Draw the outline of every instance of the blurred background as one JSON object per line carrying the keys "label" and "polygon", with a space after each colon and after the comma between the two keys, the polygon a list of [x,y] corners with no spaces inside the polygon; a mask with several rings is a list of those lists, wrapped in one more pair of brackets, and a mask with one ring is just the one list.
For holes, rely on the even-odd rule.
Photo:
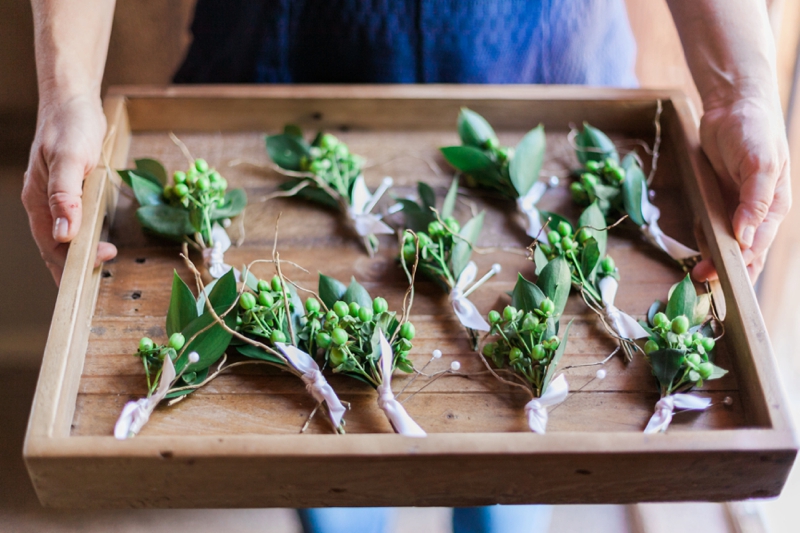
{"label": "blurred background", "polygon": [[[35,130],[37,96],[31,9],[28,0],[1,0],[0,5],[0,244],[6,250],[0,263],[0,403],[0,532],[172,532],[191,531],[199,533],[218,531],[295,533],[301,530],[291,510],[175,510],[76,512],[41,509],[29,481],[21,457],[24,432],[57,291],[33,243],[19,198],[31,140]],[[800,519],[800,476],[796,467],[781,497],[776,500],[727,504],[653,504],[626,506],[557,506],[551,532],[615,533],[626,532],[650,533],[686,530],[710,532],[797,532]],[[195,0],[118,0],[104,84],[168,84],[192,37],[188,31]],[[796,422],[800,422],[800,359],[794,349],[800,330],[800,275],[800,247],[795,244],[800,232],[800,218],[796,208],[785,221],[757,290]],[[637,74],[643,88],[678,87],[694,97],[699,114],[701,109],[665,0],[626,0],[638,47]],[[798,81],[798,45],[800,41],[800,0],[767,0],[777,49],[778,76],[792,154],[794,191],[800,191],[800,89]],[[446,509],[399,509],[395,515],[394,532],[425,531],[435,533],[448,531],[449,515]]]}

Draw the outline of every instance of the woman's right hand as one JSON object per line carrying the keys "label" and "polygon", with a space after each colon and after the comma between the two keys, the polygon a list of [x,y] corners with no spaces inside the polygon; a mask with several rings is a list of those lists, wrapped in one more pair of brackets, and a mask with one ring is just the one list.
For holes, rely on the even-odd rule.
{"label": "woman's right hand", "polygon": [[[37,129],[30,156],[22,193],[22,201],[28,214],[31,231],[42,256],[56,283],[60,283],[69,244],[76,236],[82,221],[82,187],[84,179],[96,166],[99,160],[106,128],[106,122],[99,97],[77,95],[64,98],[56,98],[41,102],[37,122]],[[95,266],[116,256],[116,249],[111,243],[101,242],[98,246]]]}

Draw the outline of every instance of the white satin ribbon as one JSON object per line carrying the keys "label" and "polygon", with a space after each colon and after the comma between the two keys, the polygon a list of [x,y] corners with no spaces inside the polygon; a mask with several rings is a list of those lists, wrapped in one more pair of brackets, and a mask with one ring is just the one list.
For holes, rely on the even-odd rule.
{"label": "white satin ribbon", "polygon": [[540,236],[542,228],[541,216],[536,205],[548,189],[548,183],[541,181],[537,181],[524,196],[517,198],[517,207],[519,212],[525,220],[526,234],[535,239]]}
{"label": "white satin ribbon", "polygon": [[328,383],[316,363],[311,356],[294,346],[276,342],[277,347],[293,367],[302,373],[301,378],[305,384],[307,390],[318,403],[326,402],[328,408],[329,416],[335,427],[339,427],[346,410],[333,389]]}
{"label": "white satin ribbon", "polygon": [[148,397],[126,403],[117,422],[115,423],[114,434],[115,438],[119,440],[124,440],[135,436],[148,421],[151,414],[160,401],[164,399],[176,375],[175,369],[172,361],[169,355],[165,355],[160,378],[159,385],[155,393]]}
{"label": "white satin ribbon", "polygon": [[696,410],[700,411],[705,410],[711,405],[711,399],[706,397],[702,397],[691,394],[679,393],[662,397],[656,404],[654,413],[651,417],[644,431],[645,434],[651,434],[666,431],[672,421],[674,409],[689,410]]}
{"label": "white satin ribbon", "polygon": [[561,374],[549,383],[545,392],[541,397],[533,399],[525,405],[525,412],[527,416],[529,428],[534,432],[540,434],[545,434],[548,417],[547,407],[556,405],[562,402],[567,398],[569,390],[568,384],[564,374]]}
{"label": "white satin ribbon", "polygon": [[348,209],[348,216],[353,221],[353,225],[359,236],[366,237],[370,235],[385,234],[394,234],[393,230],[376,216],[370,212],[380,198],[392,184],[393,180],[389,177],[385,177],[381,185],[374,194],[370,193],[361,174],[354,180],[351,203]]}
{"label": "white satin ribbon", "polygon": [[612,329],[621,337],[628,339],[636,339],[645,338],[650,336],[634,318],[618,309],[614,304],[616,295],[619,285],[616,279],[610,276],[606,276],[601,279],[598,284],[603,305],[603,309],[606,316],[611,323]]}
{"label": "white satin ribbon", "polygon": [[[202,253],[204,264],[211,276],[217,280],[233,268],[224,262],[224,253],[231,247],[231,241],[224,228],[215,222],[210,233],[213,246],[203,249]],[[237,282],[240,274],[236,271]]]}
{"label": "white satin ribbon", "polygon": [[660,216],[660,210],[649,201],[647,188],[643,186],[642,195],[642,214],[646,223],[640,228],[647,240],[655,246],[664,251],[674,259],[679,261],[700,255],[699,252],[692,249],[680,243],[674,239],[664,234],[658,224]]}
{"label": "white satin ribbon", "polygon": [[481,315],[475,305],[463,294],[474,281],[477,276],[477,265],[471,260],[461,273],[455,285],[450,292],[449,297],[456,315],[461,323],[461,324],[470,329],[480,331],[490,331],[490,326]]}
{"label": "white satin ribbon", "polygon": [[385,337],[382,330],[380,330],[380,359],[379,363],[382,375],[382,383],[377,387],[379,408],[385,413],[396,433],[410,437],[423,437],[427,436],[426,432],[410,417],[402,405],[396,400],[391,387],[393,353],[391,347]]}

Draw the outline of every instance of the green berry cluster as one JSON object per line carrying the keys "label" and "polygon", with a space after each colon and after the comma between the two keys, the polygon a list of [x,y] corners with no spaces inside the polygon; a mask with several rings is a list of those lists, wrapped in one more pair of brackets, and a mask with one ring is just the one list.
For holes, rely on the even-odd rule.
{"label": "green berry cluster", "polygon": [[626,172],[614,158],[607,158],[600,162],[592,160],[586,161],[584,171],[576,182],[571,183],[570,189],[573,199],[578,205],[587,206],[596,201],[598,202],[602,211],[606,214],[609,208],[619,203],[621,188],[626,176]]}
{"label": "green berry cluster", "polygon": [[[587,246],[595,241],[592,230],[584,227],[575,232],[569,222],[562,221],[557,224],[556,230],[550,231],[547,235],[547,243],[540,243],[539,247],[549,261],[561,256],[567,258],[575,283],[579,284],[586,282],[580,276],[589,276],[591,272],[582,272],[585,266],[582,260]],[[611,276],[619,280],[619,275],[615,262],[611,256],[606,256],[600,260],[598,274],[602,277]]]}
{"label": "green berry cluster", "polygon": [[[280,342],[285,344],[288,340],[288,322],[284,297],[283,285],[281,279],[276,274],[270,282],[263,280],[258,280],[255,292],[244,291],[240,296],[236,321],[236,329],[243,334],[267,339],[272,343]],[[288,304],[290,312],[294,311],[294,305],[287,290]],[[320,304],[314,300],[318,308]],[[310,305],[307,301],[306,306]]]}
{"label": "green berry cluster", "polygon": [[210,243],[211,226],[213,222],[212,211],[225,203],[225,195],[228,184],[218,171],[210,167],[205,160],[200,158],[195,160],[193,165],[186,171],[176,171],[173,175],[173,184],[165,186],[163,190],[164,199],[171,205],[176,207],[181,206],[189,211],[189,218],[193,225],[201,234],[206,243]]}
{"label": "green berry cluster", "polygon": [[364,161],[360,156],[350,153],[348,146],[333,135],[319,133],[311,145],[308,154],[300,157],[300,170],[311,172],[317,177],[333,188],[344,198],[349,198],[352,183],[361,172]]}
{"label": "green berry cluster", "polygon": [[548,325],[548,319],[553,317],[555,306],[553,301],[546,297],[537,308],[527,312],[509,305],[500,313],[494,310],[489,313],[488,318],[491,328],[490,334],[499,337],[496,341],[485,344],[482,351],[484,356],[491,359],[498,368],[510,367],[529,381],[535,387],[540,387],[547,367],[560,344],[560,340]]}
{"label": "green berry cluster", "polygon": [[360,305],[356,302],[336,301],[328,311],[322,310],[315,299],[306,301],[307,322],[301,337],[307,339],[309,353],[320,353],[322,359],[330,365],[334,372],[346,373],[363,379],[377,387],[382,381],[378,365],[380,354],[375,348],[374,338],[377,328],[381,328],[389,340],[396,330],[398,334],[391,346],[394,356],[394,366],[404,372],[413,372],[413,366],[408,357],[416,331],[412,323],[404,322],[401,326],[396,318],[395,313],[388,310],[388,302],[383,298],[377,297],[368,305]]}
{"label": "green berry cluster", "polygon": [[714,338],[705,335],[700,327],[691,328],[690,320],[685,315],[680,315],[670,320],[664,312],[658,312],[653,317],[651,323],[652,337],[645,343],[644,350],[648,356],[661,350],[675,350],[684,354],[680,364],[684,371],[683,381],[702,386],[702,381],[710,378],[714,372],[715,367],[711,361],[715,344]]}
{"label": "green berry cluster", "polygon": [[[186,340],[183,334],[176,332],[171,335],[167,343],[163,345],[158,345],[151,339],[147,337],[141,337],[136,355],[142,360],[147,378],[148,396],[155,392],[158,386],[159,379],[165,358],[168,357],[174,362],[177,358],[179,351],[184,347]],[[155,377],[151,379],[152,372],[155,372]]]}
{"label": "green berry cluster", "polygon": [[[416,234],[419,241],[420,262],[419,267],[422,271],[434,279],[443,282],[449,288],[455,285],[455,275],[450,268],[453,249],[461,237],[457,236],[461,228],[458,220],[451,216],[446,218],[442,221],[436,220],[429,223],[425,231],[420,231]],[[414,235],[409,232],[405,232],[403,240],[402,254],[406,262],[410,264],[415,260],[416,246]]]}

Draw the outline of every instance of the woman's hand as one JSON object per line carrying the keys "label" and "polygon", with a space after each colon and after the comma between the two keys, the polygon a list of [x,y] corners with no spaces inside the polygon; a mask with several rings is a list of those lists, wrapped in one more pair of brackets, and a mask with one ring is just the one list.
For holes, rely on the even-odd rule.
{"label": "woman's hand", "polygon": [[[787,139],[779,102],[767,95],[756,95],[707,104],[700,128],[701,144],[719,179],[730,210],[734,233],[742,249],[742,254],[752,281],[756,280],[763,269],[768,250],[775,238],[779,226],[791,207],[791,194]],[[698,281],[716,277],[716,271],[710,259],[705,259],[694,268],[693,275]]]}
{"label": "woman's hand", "polygon": [[[83,96],[74,96],[61,101],[43,102],[40,107],[36,134],[32,148],[22,194],[22,201],[28,214],[31,230],[40,252],[56,283],[60,282],[69,243],[76,235],[80,227],[82,216],[82,187],[84,179],[95,167],[99,160],[106,124],[99,98]],[[95,266],[116,256],[116,249],[111,243],[100,242]]]}

